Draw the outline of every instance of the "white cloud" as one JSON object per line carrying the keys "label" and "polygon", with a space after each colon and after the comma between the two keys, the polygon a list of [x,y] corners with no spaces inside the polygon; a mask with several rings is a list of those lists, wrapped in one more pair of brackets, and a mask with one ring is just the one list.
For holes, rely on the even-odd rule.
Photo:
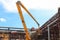
{"label": "white cloud", "polygon": [[[60,0],[19,0],[29,9],[58,9],[56,8],[60,7]],[[16,4],[17,0],[0,0],[0,1],[3,5],[6,10],[12,12],[13,12],[17,11]]]}
{"label": "white cloud", "polygon": [[6,19],[4,18],[0,18],[0,22],[6,22]]}

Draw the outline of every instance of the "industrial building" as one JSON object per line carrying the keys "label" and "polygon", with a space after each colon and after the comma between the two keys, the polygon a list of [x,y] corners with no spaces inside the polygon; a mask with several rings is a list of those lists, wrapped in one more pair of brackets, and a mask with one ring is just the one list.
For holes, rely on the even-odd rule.
{"label": "industrial building", "polygon": [[[37,39],[38,40],[60,40],[60,8],[59,8],[57,13],[50,19],[43,25],[40,27],[40,30],[42,30],[42,35],[38,35],[40,36],[37,35]],[[35,37],[36,35],[37,34],[34,35]],[[35,38],[34,37],[34,39],[35,39]]]}
{"label": "industrial building", "polygon": [[0,27],[0,40],[24,40],[25,38],[25,33],[23,29],[24,28],[18,28],[6,27]]}

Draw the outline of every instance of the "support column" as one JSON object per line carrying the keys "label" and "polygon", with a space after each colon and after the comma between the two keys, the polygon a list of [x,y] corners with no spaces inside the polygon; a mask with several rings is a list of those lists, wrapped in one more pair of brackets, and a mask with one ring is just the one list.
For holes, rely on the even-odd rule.
{"label": "support column", "polygon": [[48,26],[48,40],[50,40],[50,28],[48,24],[47,28]]}

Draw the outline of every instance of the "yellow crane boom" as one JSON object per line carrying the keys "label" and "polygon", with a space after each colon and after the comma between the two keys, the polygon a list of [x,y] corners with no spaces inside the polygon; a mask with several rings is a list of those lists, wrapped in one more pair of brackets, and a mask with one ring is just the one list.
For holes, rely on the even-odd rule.
{"label": "yellow crane boom", "polygon": [[31,40],[27,27],[25,23],[24,18],[22,12],[21,7],[28,13],[37,24],[39,27],[39,24],[36,20],[26,8],[20,1],[17,1],[16,4],[18,10],[22,23],[24,27],[24,29],[26,33],[26,40]]}

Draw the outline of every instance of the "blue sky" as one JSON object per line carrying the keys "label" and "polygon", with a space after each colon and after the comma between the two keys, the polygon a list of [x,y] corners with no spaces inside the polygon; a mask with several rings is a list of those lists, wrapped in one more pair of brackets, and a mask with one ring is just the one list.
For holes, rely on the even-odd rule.
{"label": "blue sky", "polygon": [[[4,26],[4,27],[16,27],[16,28],[18,27],[18,28],[23,28],[22,22],[21,21],[20,17],[19,17],[19,13],[18,13],[17,9],[15,10],[16,6],[11,5],[14,3],[12,1],[2,1],[0,0],[0,26]],[[41,8],[38,8],[40,6],[36,5],[31,7],[31,6],[29,7],[29,5],[27,3],[25,5],[28,9],[35,18],[39,23],[41,27],[47,21],[55,14],[57,13],[57,10],[59,6],[56,7],[53,7],[54,6],[58,5],[60,3],[56,4],[59,1],[55,2],[55,4],[52,7],[50,7],[47,5],[48,6],[48,8],[46,7],[45,8],[42,5],[40,5],[41,6]],[[26,12],[23,11],[24,19],[25,19],[25,21],[28,28],[35,27],[35,28],[38,28],[37,24],[34,21]],[[12,2],[12,4],[8,3],[7,4],[4,4],[5,2]],[[37,4],[39,0],[34,0],[37,1]],[[25,3],[25,1],[22,1],[23,3]],[[33,5],[33,4],[30,4],[30,5]],[[8,4],[10,4],[9,6]],[[15,1],[16,1],[16,0]],[[26,0],[27,1],[27,0]],[[47,1],[47,0],[46,0]],[[56,0],[55,1],[56,1]],[[33,1],[32,1],[33,2]],[[52,1],[51,2],[52,2]],[[16,2],[15,2],[16,3]],[[47,3],[46,3],[47,4]],[[56,5],[55,5],[56,4]],[[7,5],[7,6],[6,5]],[[50,6],[51,6],[51,5]],[[35,7],[36,6],[36,7]]]}

